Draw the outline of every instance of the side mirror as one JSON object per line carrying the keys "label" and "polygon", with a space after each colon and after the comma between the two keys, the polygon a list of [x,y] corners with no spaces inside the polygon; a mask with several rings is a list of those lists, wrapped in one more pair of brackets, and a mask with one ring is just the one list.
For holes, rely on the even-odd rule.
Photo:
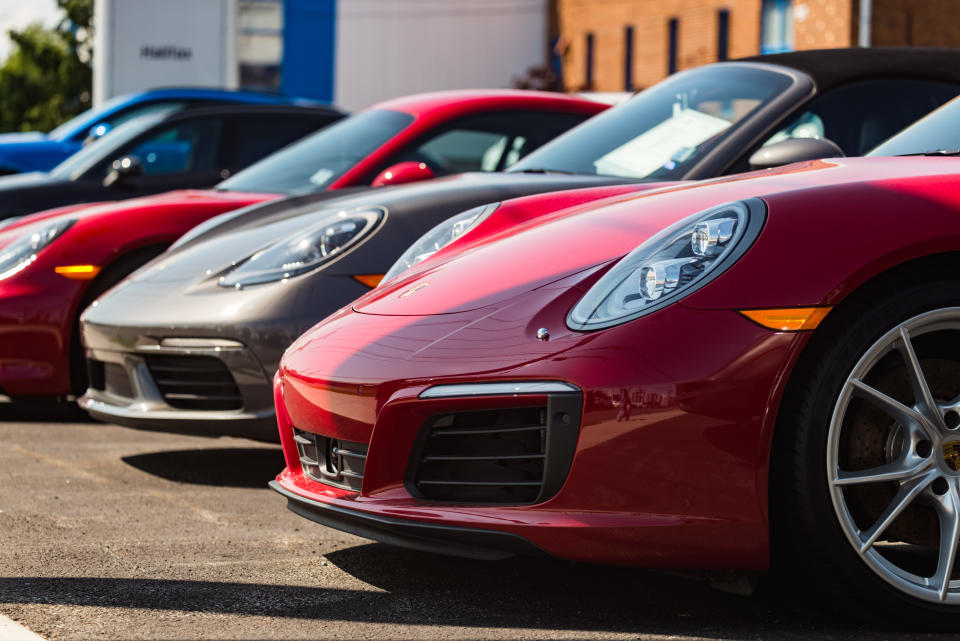
{"label": "side mirror", "polygon": [[395,164],[389,167],[378,175],[371,184],[375,187],[407,183],[434,178],[435,174],[425,163],[412,161],[408,161]]}
{"label": "side mirror", "polygon": [[111,169],[104,179],[103,183],[104,187],[121,186],[130,179],[139,176],[143,174],[143,166],[141,160],[136,156],[125,156],[116,160],[112,164]]}
{"label": "side mirror", "polygon": [[83,140],[83,145],[89,144],[104,136],[112,130],[112,125],[106,122],[102,122],[95,125],[89,129],[87,137]]}
{"label": "side mirror", "polygon": [[826,158],[843,157],[845,154],[837,144],[827,139],[807,138],[790,139],[761,148],[749,158],[749,164],[752,170],[764,169],[781,166],[796,162]]}

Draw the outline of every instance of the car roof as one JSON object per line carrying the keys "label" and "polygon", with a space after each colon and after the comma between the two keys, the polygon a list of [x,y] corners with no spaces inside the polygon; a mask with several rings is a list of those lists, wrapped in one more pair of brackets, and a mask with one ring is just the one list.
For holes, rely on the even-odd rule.
{"label": "car roof", "polygon": [[824,91],[836,86],[860,79],[902,77],[960,83],[960,50],[948,48],[906,47],[878,47],[858,48],[808,50],[755,56],[738,59],[732,62],[752,62],[774,64],[794,69],[805,73],[812,78],[819,90]]}
{"label": "car roof", "polygon": [[217,116],[257,114],[272,115],[280,115],[284,114],[314,116],[345,116],[347,113],[333,107],[273,104],[218,104],[184,108],[165,115],[157,124],[164,123],[210,115]]}
{"label": "car roof", "polygon": [[548,109],[578,113],[597,113],[605,109],[608,105],[574,95],[555,92],[509,89],[474,89],[470,90],[454,90],[423,93],[391,99],[372,105],[367,109],[386,109],[403,112],[416,116],[438,111],[462,111],[467,112],[494,106],[504,109]]}
{"label": "car roof", "polygon": [[239,90],[211,87],[157,87],[134,93],[126,94],[121,97],[130,102],[148,101],[160,98],[179,98],[203,100],[231,101],[241,103],[284,104],[325,104],[320,102],[273,92],[249,90]]}

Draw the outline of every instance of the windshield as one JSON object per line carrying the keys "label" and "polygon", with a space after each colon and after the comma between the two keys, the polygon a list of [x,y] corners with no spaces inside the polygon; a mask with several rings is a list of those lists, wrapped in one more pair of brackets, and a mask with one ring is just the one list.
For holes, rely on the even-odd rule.
{"label": "windshield", "polygon": [[117,107],[130,99],[130,95],[121,95],[108,100],[103,103],[98,107],[89,109],[60,125],[48,133],[48,137],[53,139],[60,140],[73,135],[78,129],[84,132],[90,128],[105,114],[109,113]]}
{"label": "windshield", "polygon": [[372,110],[363,112],[340,121],[258,162],[218,185],[218,189],[236,191],[276,193],[297,195],[324,189],[413,122],[413,116],[400,112],[385,110]]}
{"label": "windshield", "polygon": [[164,119],[165,113],[155,113],[136,118],[121,125],[107,133],[94,144],[87,145],[55,167],[50,173],[54,177],[67,180],[72,180],[77,178],[97,164],[117,153],[118,149]]}
{"label": "windshield", "polygon": [[960,98],[956,98],[882,143],[865,155],[870,156],[889,156],[915,154],[939,150],[956,150],[960,148]]}
{"label": "windshield", "polygon": [[543,171],[636,178],[681,179],[688,169],[721,141],[732,133],[745,118],[786,90],[793,82],[789,75],[772,70],[736,65],[713,65],[680,73],[646,90],[624,103],[596,116],[528,156],[511,168],[510,172]]}

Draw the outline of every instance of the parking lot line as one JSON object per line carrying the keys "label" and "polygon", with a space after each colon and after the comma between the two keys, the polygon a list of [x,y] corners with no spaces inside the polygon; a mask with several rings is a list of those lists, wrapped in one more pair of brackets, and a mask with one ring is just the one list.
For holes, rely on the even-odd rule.
{"label": "parking lot line", "polygon": [[25,627],[0,613],[0,638],[4,641],[46,641],[44,638],[36,634]]}

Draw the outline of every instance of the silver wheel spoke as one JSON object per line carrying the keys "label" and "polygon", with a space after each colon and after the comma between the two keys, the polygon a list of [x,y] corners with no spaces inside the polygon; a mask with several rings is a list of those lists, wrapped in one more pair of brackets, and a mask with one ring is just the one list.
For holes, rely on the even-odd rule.
{"label": "silver wheel spoke", "polygon": [[930,434],[928,423],[923,416],[913,408],[909,407],[884,393],[866,384],[862,380],[854,378],[848,382],[853,388],[854,395],[870,402],[889,416],[902,426],[912,430],[914,426],[918,426],[931,437],[935,437],[935,434]]}
{"label": "silver wheel spoke", "polygon": [[937,473],[934,471],[903,484],[899,489],[890,503],[872,527],[860,534],[861,544],[859,552],[864,553],[870,548],[889,526],[913,501],[925,488],[937,478]]}
{"label": "silver wheel spoke", "polygon": [[938,497],[937,508],[940,524],[940,546],[937,570],[930,582],[937,591],[940,601],[944,601],[949,591],[950,581],[960,542],[960,494],[958,494],[957,479],[951,479],[950,488],[943,496]]}
{"label": "silver wheel spoke", "polygon": [[896,346],[904,360],[914,395],[915,404],[920,407],[920,411],[933,425],[937,426],[942,430],[946,428],[941,415],[922,370],[919,361],[913,348],[907,327],[900,326],[900,340]]}
{"label": "silver wheel spoke", "polygon": [[921,473],[928,463],[925,459],[916,464],[909,464],[906,458],[901,458],[896,461],[877,467],[856,471],[846,471],[838,470],[831,484],[837,486],[845,486],[893,481],[908,481]]}

